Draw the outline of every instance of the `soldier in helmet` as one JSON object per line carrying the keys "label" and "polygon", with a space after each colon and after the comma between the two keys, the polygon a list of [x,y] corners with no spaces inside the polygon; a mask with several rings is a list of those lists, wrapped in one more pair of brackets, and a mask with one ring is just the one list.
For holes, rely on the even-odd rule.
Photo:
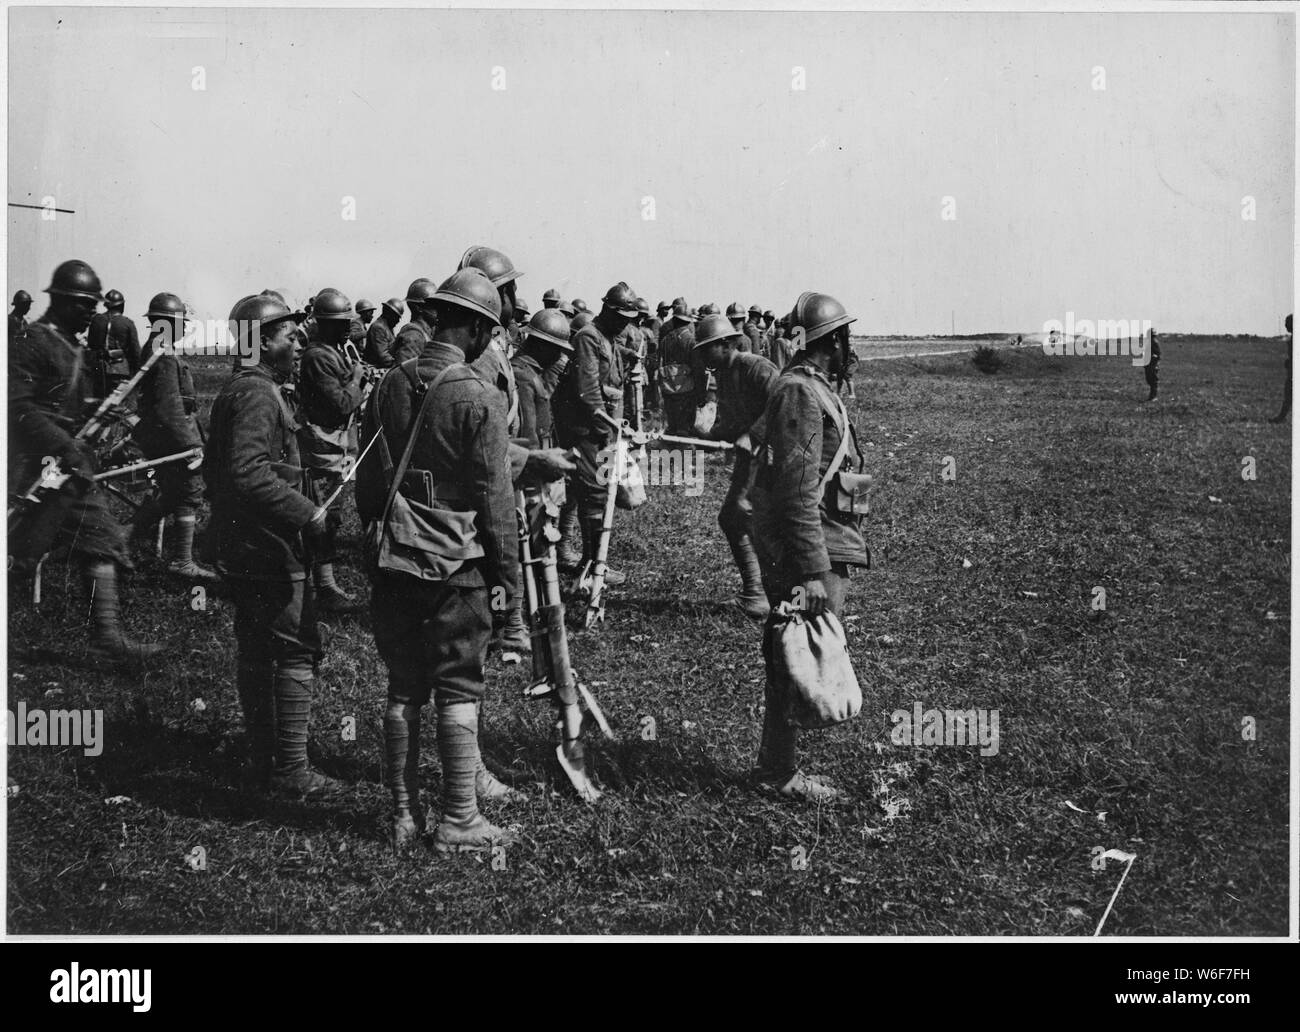
{"label": "soldier in helmet", "polygon": [[1149,329],[1148,360],[1144,368],[1144,376],[1149,389],[1149,395],[1146,401],[1150,402],[1157,401],[1159,374],[1159,366],[1161,355],[1161,350],[1155,329]]}
{"label": "soldier in helmet", "polygon": [[8,336],[10,344],[25,335],[27,324],[26,316],[32,306],[32,298],[27,291],[20,289],[14,293],[12,305],[13,309],[9,315]]}
{"label": "soldier in helmet", "polygon": [[357,316],[361,322],[364,331],[368,331],[377,309],[373,302],[363,298],[356,303],[355,308]]}
{"label": "soldier in helmet", "polygon": [[421,277],[411,282],[405,301],[411,318],[398,334],[390,351],[393,365],[397,365],[419,356],[431,339],[436,325],[432,297],[438,286],[430,279]]}
{"label": "soldier in helmet", "polygon": [[757,305],[751,305],[748,310],[748,317],[741,329],[748,340],[749,351],[765,358],[769,356],[769,351],[767,338],[761,324],[762,312]]}
{"label": "soldier in helmet", "polygon": [[[484,667],[492,625],[489,601],[493,589],[508,602],[519,590],[518,541],[505,411],[498,388],[485,381],[474,365],[500,327],[501,307],[499,290],[480,268],[460,269],[428,295],[435,312],[433,338],[416,361],[391,369],[372,393],[363,421],[363,439],[381,436],[358,470],[357,497],[360,516],[381,530],[392,516],[390,486],[405,500],[404,510],[424,513],[440,527],[436,551],[425,552],[419,575],[373,565],[372,624],[378,649],[389,671],[387,706],[384,719],[386,779],[394,800],[389,839],[396,850],[412,844],[425,828],[418,775],[422,710],[432,697],[436,707],[437,745],[442,767],[443,814],[432,841],[438,852],[488,848],[514,839],[480,814],[478,802],[481,762],[478,743],[478,704],[484,693]],[[406,455],[406,470],[398,481],[398,466]]]}
{"label": "soldier in helmet", "polygon": [[1287,341],[1288,353],[1286,361],[1286,375],[1283,400],[1278,414],[1269,420],[1273,423],[1279,423],[1286,419],[1291,407],[1292,395],[1292,314],[1288,314],[1285,318],[1285,326]]}
{"label": "soldier in helmet", "polygon": [[637,389],[642,389],[641,401],[644,405],[644,369],[648,352],[646,331],[644,325],[649,316],[649,304],[644,298],[638,298],[636,302],[638,316],[626,326],[616,339],[625,365],[623,411],[634,429],[641,430],[635,399]]}
{"label": "soldier in helmet", "polygon": [[525,301],[516,297],[514,309],[514,318],[511,325],[507,330],[509,342],[509,357],[512,358],[522,344],[527,332],[531,313]]}
{"label": "soldier in helmet", "polygon": [[134,321],[124,315],[125,299],[119,291],[111,290],[105,293],[104,304],[106,311],[93,317],[89,328],[87,359],[95,396],[104,397],[111,391],[110,374],[113,366],[125,356],[131,375],[139,370],[142,359],[137,329]]}
{"label": "soldier in helmet", "polygon": [[764,333],[768,335],[769,340],[774,339],[773,332],[773,327],[776,321],[774,313],[770,310],[764,310],[762,313],[762,326]]}
{"label": "soldier in helmet", "polygon": [[642,327],[645,344],[645,358],[643,364],[645,382],[643,387],[645,408],[649,411],[658,408],[659,343],[665,319],[671,314],[671,307],[661,300],[657,306],[655,315],[645,319]]}
{"label": "soldier in helmet", "polygon": [[760,782],[773,786],[782,796],[814,800],[835,798],[837,789],[797,769],[797,731],[785,721],[787,681],[774,664],[773,631],[778,621],[777,604],[788,600],[814,617],[826,611],[840,617],[851,569],[870,565],[865,542],[851,502],[846,513],[837,475],[853,469],[850,448],[856,453],[859,470],[862,460],[855,433],[832,379],[842,378],[848,362],[850,316],[839,302],[825,294],[811,292],[800,295],[789,317],[793,331],[803,331],[804,348],[798,359],[777,378],[762,417],[751,430],[756,470],[752,492],[753,538],[760,560],[764,588],[772,610],[764,630],[762,646],[766,669],[765,712],[757,775]]}
{"label": "soldier in helmet", "polygon": [[[147,314],[151,327],[142,351],[142,361],[147,361],[157,348],[165,352],[151,366],[139,388],[138,421],[132,435],[147,459],[158,458],[202,447],[203,440],[197,419],[198,396],[189,368],[173,347],[183,338],[187,319],[183,301],[174,293],[162,292],[152,298]],[[167,545],[166,559],[169,572],[194,582],[211,583],[219,580],[216,573],[195,561],[193,551],[198,511],[205,487],[199,470],[202,460],[202,450],[194,460],[159,465],[154,473],[158,492],[137,510],[133,522],[132,540],[146,540],[159,520],[172,515],[171,537]]]}
{"label": "soldier in helmet", "polygon": [[90,594],[92,616],[91,655],[102,660],[145,660],[157,654],[160,646],[132,641],[121,627],[118,597],[118,567],[132,568],[122,529],[111,513],[103,491],[95,485],[96,460],[91,448],[74,436],[85,417],[89,394],[80,335],[86,331],[102,297],[100,280],[88,263],[73,259],[58,266],[46,291],[50,296],[49,308],[12,347],[9,357],[10,468],[18,470],[21,483],[33,482],[51,455],[71,477],[56,496],[34,514],[31,524],[9,534],[10,555],[37,560],[59,540],[67,541],[71,556],[82,568]]}
{"label": "soldier in helmet", "polygon": [[[311,342],[300,357],[297,389],[301,410],[299,440],[308,496],[319,505],[329,498],[342,481],[349,465],[349,431],[362,403],[364,366],[349,359],[344,350],[354,314],[350,300],[339,290],[328,288],[317,294],[313,308],[318,328],[318,340]],[[317,609],[327,613],[350,613],[360,608],[355,598],[337,584],[334,573],[341,506],[329,512],[325,532],[317,541],[312,565]]]}
{"label": "soldier in helmet", "polygon": [[558,290],[554,288],[549,288],[543,295],[543,305],[544,309],[556,309],[560,307],[562,303],[562,299]]}
{"label": "soldier in helmet", "polygon": [[782,318],[774,323],[774,335],[771,347],[771,359],[778,370],[783,370],[789,363],[793,354],[792,344],[787,335],[786,320]]}
{"label": "soldier in helmet", "polygon": [[732,302],[727,306],[726,317],[731,325],[741,336],[736,345],[738,349],[746,351],[751,350],[749,340],[745,334],[743,328],[745,321],[745,308],[738,302]]}
{"label": "soldier in helmet", "polygon": [[390,368],[394,361],[392,351],[394,343],[394,330],[403,317],[405,309],[403,300],[396,298],[391,298],[383,303],[380,314],[368,328],[363,358],[369,364],[377,368]]}
{"label": "soldier in helmet", "polygon": [[269,297],[256,295],[237,302],[230,314],[231,331],[248,361],[222,388],[214,402],[203,470],[212,512],[204,556],[214,561],[234,601],[237,651],[236,684],[249,738],[248,772],[254,785],[291,798],[320,799],[337,795],[345,786],[309,767],[307,749],[312,693],[323,651],[316,618],[315,595],[307,570],[309,547],[325,535],[327,511],[306,497],[298,441],[299,420],[279,388],[289,381],[298,344],[297,325],[304,316]]}
{"label": "soldier in helmet", "polygon": [[[602,526],[607,486],[601,483],[600,454],[613,437],[613,431],[622,418],[625,363],[636,361],[616,341],[624,327],[638,317],[635,292],[622,281],[609,289],[602,300],[601,314],[572,333],[573,354],[552,402],[560,445],[577,449],[577,470],[571,482],[574,489],[563,514],[562,532],[567,532],[576,518],[583,546],[581,562],[594,560]],[[615,587],[626,580],[623,573],[607,568],[605,583]],[[560,555],[560,565],[573,568],[571,548]]]}
{"label": "soldier in helmet", "polygon": [[696,403],[696,387],[693,352],[695,341],[693,326],[696,321],[684,299],[679,298],[674,304],[670,321],[664,324],[659,346],[659,389],[661,394],[667,433],[671,435],[692,435]]}
{"label": "soldier in helmet", "polygon": [[584,300],[575,298],[571,302],[577,314],[581,315],[581,314],[590,312],[589,306],[587,304]]}
{"label": "soldier in helmet", "polygon": [[738,350],[742,332],[721,316],[707,316],[695,326],[695,349],[706,368],[714,372],[718,385],[718,413],[708,438],[736,444],[735,458],[729,488],[718,517],[719,524],[727,539],[742,580],[742,591],[735,604],[751,619],[760,620],[769,616],[770,608],[763,588],[759,563],[752,539],[752,508],[748,499],[752,481],[752,429],[762,415],[779,374],[775,366],[760,355]]}

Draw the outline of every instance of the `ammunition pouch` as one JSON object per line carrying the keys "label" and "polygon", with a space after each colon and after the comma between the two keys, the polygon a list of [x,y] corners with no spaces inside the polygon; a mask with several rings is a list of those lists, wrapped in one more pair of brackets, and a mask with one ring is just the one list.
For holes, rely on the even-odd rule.
{"label": "ammunition pouch", "polygon": [[846,472],[839,472],[831,477],[825,489],[825,500],[828,511],[843,517],[859,517],[868,515],[870,511],[868,495],[872,479],[870,474]]}

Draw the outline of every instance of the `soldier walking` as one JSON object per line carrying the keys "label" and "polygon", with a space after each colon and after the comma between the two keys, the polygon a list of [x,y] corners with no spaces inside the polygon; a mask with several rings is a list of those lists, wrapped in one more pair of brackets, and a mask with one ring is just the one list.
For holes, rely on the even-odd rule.
{"label": "soldier walking", "polygon": [[708,438],[736,444],[735,459],[728,490],[718,517],[719,524],[727,539],[742,580],[742,592],[734,603],[751,619],[760,620],[769,616],[770,608],[763,586],[759,562],[752,538],[752,508],[749,497],[753,479],[752,452],[752,430],[762,415],[779,374],[775,366],[767,359],[757,354],[738,351],[736,347],[742,334],[723,317],[707,316],[695,327],[696,349],[706,367],[715,373],[718,385],[718,414]]}
{"label": "soldier walking", "polygon": [[109,509],[105,494],[93,481],[97,463],[89,446],[73,438],[89,397],[83,349],[77,336],[86,331],[102,297],[100,280],[88,263],[73,259],[56,267],[49,287],[50,307],[11,348],[9,358],[10,466],[25,484],[35,480],[48,456],[56,457],[71,477],[22,530],[9,536],[10,555],[38,561],[56,543],[67,542],[73,560],[80,565],[91,597],[92,613],[91,656],[105,661],[150,659],[160,651],[160,645],[137,643],[126,635],[121,625],[118,589],[118,567],[131,568],[124,532]]}
{"label": "soldier walking", "polygon": [[799,359],[778,377],[763,415],[754,430],[756,474],[752,493],[753,537],[761,563],[763,585],[773,611],[765,624],[762,648],[766,672],[765,711],[757,774],[761,783],[772,785],[782,796],[815,800],[835,798],[839,790],[797,769],[797,731],[785,722],[787,684],[774,662],[773,637],[778,603],[792,600],[813,617],[827,610],[840,617],[852,567],[870,565],[858,515],[840,512],[832,479],[849,463],[848,446],[851,442],[861,464],[856,434],[831,378],[842,378],[848,364],[850,316],[839,302],[828,295],[810,292],[800,295],[789,318],[792,331],[803,330],[804,348]]}

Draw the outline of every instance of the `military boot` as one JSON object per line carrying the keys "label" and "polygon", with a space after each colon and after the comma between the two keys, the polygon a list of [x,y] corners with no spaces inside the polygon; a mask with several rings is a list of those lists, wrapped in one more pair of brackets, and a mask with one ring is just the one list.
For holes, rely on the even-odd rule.
{"label": "military boot", "polygon": [[518,841],[518,836],[492,824],[479,812],[476,793],[476,775],[479,765],[477,706],[473,703],[455,703],[438,707],[438,745],[443,777],[443,816],[433,836],[434,849],[443,854],[466,851],[482,851],[497,845],[511,845]]}
{"label": "military boot", "polygon": [[421,707],[390,701],[384,717],[386,781],[391,791],[394,805],[389,831],[389,840],[394,852],[400,853],[415,843],[426,830],[426,816],[420,800],[418,773],[420,743]]}
{"label": "military boot", "polygon": [[316,607],[321,613],[338,614],[347,614],[359,612],[364,606],[354,596],[344,591],[335,581],[333,563],[317,563],[314,568]]}
{"label": "military boot", "polygon": [[729,538],[729,543],[738,569],[742,579],[742,593],[733,601],[748,618],[755,620],[765,620],[770,612],[770,606],[762,585],[760,564],[751,538],[747,534],[736,538]]}
{"label": "military boot", "polygon": [[[600,538],[602,534],[602,518],[581,520],[582,529],[583,551],[582,562],[585,568],[588,563],[592,564],[593,571],[599,547]],[[617,587],[625,583],[627,578],[625,574],[612,568],[606,560],[606,569],[604,577],[605,586]]]}
{"label": "military boot", "polygon": [[193,558],[193,545],[196,529],[197,518],[192,510],[178,509],[175,514],[166,558],[168,572],[196,583],[212,584],[221,580],[215,571],[201,565]]}
{"label": "military boot", "polygon": [[839,790],[815,777],[804,774],[796,766],[797,730],[788,726],[778,712],[770,694],[765,709],[763,730],[755,778],[760,785],[773,790],[784,798],[816,802],[829,802],[841,796]]}
{"label": "military boot", "polygon": [[575,541],[580,540],[582,534],[576,505],[562,509],[560,528],[561,537],[556,552],[558,566],[562,572],[573,573],[579,570],[583,561],[582,554],[575,545]]}
{"label": "military boot", "polygon": [[247,734],[247,747],[243,778],[250,787],[263,791],[268,788],[274,765],[274,747],[275,739],[272,709],[272,700],[274,671],[270,664],[241,663],[237,667],[236,677],[238,694]]}
{"label": "military boot", "polygon": [[85,572],[92,603],[92,630],[89,654],[97,660],[109,662],[141,662],[157,656],[162,650],[162,645],[136,642],[126,635],[121,625],[118,589],[117,567],[111,561],[97,561],[88,565]]}
{"label": "military boot", "polygon": [[274,689],[275,707],[275,767],[270,779],[270,788],[274,795],[301,800],[315,800],[336,797],[346,789],[345,784],[312,769],[308,763],[307,747],[311,700],[311,686],[314,681],[309,668],[305,670],[277,670]]}

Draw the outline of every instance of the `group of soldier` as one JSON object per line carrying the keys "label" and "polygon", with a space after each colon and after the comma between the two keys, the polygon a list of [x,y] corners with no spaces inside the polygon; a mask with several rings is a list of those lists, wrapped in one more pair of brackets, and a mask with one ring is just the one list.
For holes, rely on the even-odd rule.
{"label": "group of soldier", "polygon": [[[419,278],[379,309],[326,287],[298,312],[273,290],[240,298],[229,317],[240,359],[213,404],[206,435],[198,420],[196,391],[184,358],[168,345],[184,336],[187,308],[177,295],[160,292],[148,305],[149,335],[140,347],[119,293],[104,294],[91,266],[72,260],[54,270],[48,311],[29,325],[17,300],[10,321],[10,467],[24,483],[53,457],[71,476],[35,519],[10,539],[10,552],[34,557],[62,544],[86,573],[93,605],[92,654],[103,660],[149,660],[160,647],[134,641],[122,630],[117,571],[132,564],[129,544],[172,516],[167,569],[191,581],[221,581],[234,609],[237,690],[248,735],[247,777],[257,789],[302,800],[336,797],[345,787],[308,764],[307,745],[312,695],[323,651],[317,614],[358,608],[334,577],[343,483],[353,475],[370,591],[371,627],[389,678],[383,718],[385,780],[393,798],[389,839],[401,850],[426,832],[418,777],[422,716],[431,701],[442,774],[441,818],[430,840],[442,852],[484,848],[512,840],[480,812],[479,802],[507,803],[525,798],[486,769],[477,742],[486,663],[492,650],[528,652],[537,639],[535,606],[523,604],[522,538],[543,549],[555,542],[559,568],[571,572],[592,565],[607,515],[609,445],[659,403],[669,431],[732,445],[735,456],[719,521],[741,576],[740,610],[764,625],[766,702],[757,773],[759,783],[786,797],[822,800],[838,791],[797,766],[795,729],[785,721],[788,686],[771,650],[779,603],[796,598],[809,616],[840,611],[851,570],[869,565],[858,512],[843,481],[864,463],[840,390],[852,366],[848,312],[828,294],[804,293],[782,320],[757,307],[660,303],[655,312],[623,281],[609,288],[594,311],[549,289],[532,317],[515,290],[521,272],[497,249],[474,246],[446,279]],[[156,467],[157,492],[138,512],[129,536],[113,517],[95,477],[97,457],[74,430],[87,408],[110,387],[101,367],[120,356],[140,374],[135,440],[148,457],[188,456]],[[212,507],[200,565],[193,556],[196,512],[204,496]],[[549,512],[555,517],[549,536],[534,530]],[[606,584],[626,579],[606,569]]]}

